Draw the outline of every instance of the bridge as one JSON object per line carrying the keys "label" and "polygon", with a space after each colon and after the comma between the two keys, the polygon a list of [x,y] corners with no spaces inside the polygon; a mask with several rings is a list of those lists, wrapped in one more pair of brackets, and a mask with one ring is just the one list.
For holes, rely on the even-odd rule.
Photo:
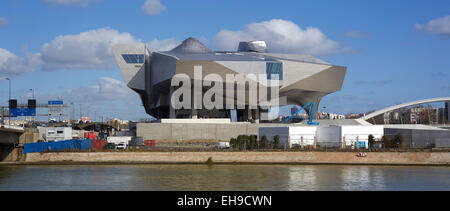
{"label": "bridge", "polygon": [[361,117],[361,119],[366,120],[368,120],[382,114],[402,108],[406,107],[411,106],[429,103],[442,102],[450,102],[450,97],[443,97],[439,98],[435,98],[420,100],[415,101],[401,104],[393,106],[373,112],[363,117]]}
{"label": "bridge", "polygon": [[20,156],[19,150],[15,147],[19,144],[20,140],[20,136],[24,133],[24,130],[22,129],[10,127],[1,126],[0,129],[0,162],[9,161],[16,161]]}

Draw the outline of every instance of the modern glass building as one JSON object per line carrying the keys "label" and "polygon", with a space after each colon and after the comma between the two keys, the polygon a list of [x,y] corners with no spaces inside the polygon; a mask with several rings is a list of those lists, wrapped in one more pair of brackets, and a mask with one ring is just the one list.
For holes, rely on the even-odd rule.
{"label": "modern glass building", "polygon": [[[323,97],[331,93],[341,90],[346,72],[346,67],[333,65],[314,57],[307,55],[284,54],[270,53],[264,41],[241,42],[238,46],[238,50],[233,52],[223,51],[212,51],[194,38],[189,38],[172,50],[163,52],[149,52],[145,44],[139,43],[113,46],[115,57],[127,85],[141,96],[142,101],[147,113],[152,116],[159,119],[166,118],[231,118],[231,110],[236,110],[238,121],[258,120],[267,113],[267,107],[250,106],[251,102],[249,98],[251,91],[249,87],[255,86],[269,88],[275,86],[271,82],[275,80],[279,83],[275,87],[279,92],[279,98],[280,106],[287,105],[305,105],[310,102],[315,102],[315,111],[307,111],[315,116],[317,112],[318,105]],[[236,88],[232,93],[226,89],[227,85],[223,84],[223,103],[229,102],[231,96],[234,106],[224,105],[222,109],[175,109],[171,101],[171,94],[179,88],[171,86],[172,79],[178,74],[184,74],[194,79],[195,67],[202,66],[202,75],[215,74],[221,76],[225,83],[226,75],[242,75],[246,79],[245,100],[241,102]],[[262,92],[258,89],[258,101],[266,97],[271,100],[270,91]],[[208,87],[202,87],[202,95],[209,91]],[[192,97],[195,93],[194,81],[192,81]],[[245,107],[237,107],[239,101]]]}

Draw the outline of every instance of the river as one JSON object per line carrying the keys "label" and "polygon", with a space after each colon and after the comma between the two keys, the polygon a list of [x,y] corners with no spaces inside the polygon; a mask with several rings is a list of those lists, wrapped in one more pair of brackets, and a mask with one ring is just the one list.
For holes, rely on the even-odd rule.
{"label": "river", "polygon": [[169,190],[176,191],[209,190],[251,191],[282,190],[292,191],[307,190],[446,190],[450,190],[450,167],[404,166],[365,166],[343,165],[215,165],[211,166],[201,165],[0,165],[0,190],[140,190],[163,191]]}

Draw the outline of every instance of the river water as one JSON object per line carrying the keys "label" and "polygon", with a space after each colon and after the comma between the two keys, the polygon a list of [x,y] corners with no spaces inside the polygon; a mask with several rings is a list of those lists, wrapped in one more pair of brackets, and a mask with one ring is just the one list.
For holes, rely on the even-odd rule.
{"label": "river water", "polygon": [[331,165],[215,165],[211,166],[201,165],[47,165],[32,165],[26,166],[0,165],[0,190],[158,190],[186,191],[197,190],[221,190],[244,191],[285,190],[289,191],[308,190],[450,190],[450,167],[403,166],[375,166]]}

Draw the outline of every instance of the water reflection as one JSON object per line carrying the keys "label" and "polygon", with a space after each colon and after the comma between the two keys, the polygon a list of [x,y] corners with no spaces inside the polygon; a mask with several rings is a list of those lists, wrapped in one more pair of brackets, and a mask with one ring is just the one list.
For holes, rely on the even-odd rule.
{"label": "water reflection", "polygon": [[0,166],[0,190],[247,190],[252,191],[275,190],[287,190],[291,191],[304,190],[450,190],[450,167],[417,167],[371,166],[302,165],[216,165],[209,167],[205,165],[95,165],[91,166],[81,165],[62,165],[60,166]]}

